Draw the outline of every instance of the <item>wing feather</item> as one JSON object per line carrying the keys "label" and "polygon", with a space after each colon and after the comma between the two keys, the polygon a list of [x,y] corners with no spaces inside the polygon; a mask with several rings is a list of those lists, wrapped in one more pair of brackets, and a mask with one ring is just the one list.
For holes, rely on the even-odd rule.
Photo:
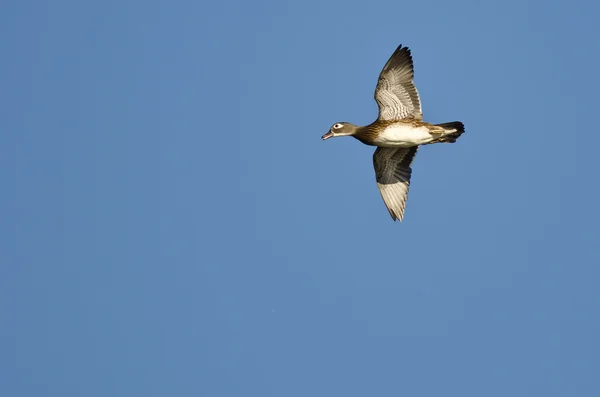
{"label": "wing feather", "polygon": [[414,84],[414,74],[413,63],[411,53],[409,48],[400,45],[395,51],[381,71],[375,93],[375,99],[379,107],[379,119],[384,120],[396,120],[408,118],[422,119],[422,112],[420,100],[418,92]]}
{"label": "wing feather", "polygon": [[410,166],[418,150],[418,146],[407,148],[387,148],[379,147],[374,151],[373,159],[377,184],[383,200],[393,220],[397,220],[402,221],[406,205],[412,171]]}

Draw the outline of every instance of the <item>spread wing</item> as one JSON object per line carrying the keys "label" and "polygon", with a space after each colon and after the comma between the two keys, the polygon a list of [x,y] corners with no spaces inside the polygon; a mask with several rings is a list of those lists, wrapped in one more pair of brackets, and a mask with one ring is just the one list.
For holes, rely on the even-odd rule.
{"label": "spread wing", "polygon": [[414,73],[411,53],[409,49],[400,45],[395,51],[386,64],[380,74],[377,86],[375,92],[375,98],[379,107],[379,120],[397,120],[412,117],[419,120],[422,119],[422,110],[419,95],[413,81]]}
{"label": "spread wing", "polygon": [[407,148],[388,148],[378,147],[374,153],[373,158],[377,184],[384,202],[393,220],[397,220],[402,221],[407,199],[412,171],[410,167],[418,149],[418,146]]}

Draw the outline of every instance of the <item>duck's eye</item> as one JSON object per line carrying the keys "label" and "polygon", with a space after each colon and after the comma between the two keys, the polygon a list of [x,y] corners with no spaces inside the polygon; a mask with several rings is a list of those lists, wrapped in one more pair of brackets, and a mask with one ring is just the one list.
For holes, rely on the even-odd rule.
{"label": "duck's eye", "polygon": [[334,124],[333,128],[335,129],[339,129],[342,128],[342,124],[338,123]]}

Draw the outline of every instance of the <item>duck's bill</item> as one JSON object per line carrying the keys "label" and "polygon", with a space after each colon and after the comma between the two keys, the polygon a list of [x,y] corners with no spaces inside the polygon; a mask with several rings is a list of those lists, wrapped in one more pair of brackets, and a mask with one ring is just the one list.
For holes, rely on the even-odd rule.
{"label": "duck's bill", "polygon": [[328,132],[322,136],[322,139],[325,140],[330,138],[334,136],[332,132],[330,131]]}

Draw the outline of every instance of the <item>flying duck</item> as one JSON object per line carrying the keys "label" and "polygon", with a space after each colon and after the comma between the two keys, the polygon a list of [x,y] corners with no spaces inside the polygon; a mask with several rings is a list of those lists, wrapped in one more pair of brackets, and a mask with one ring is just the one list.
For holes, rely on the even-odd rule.
{"label": "flying duck", "polygon": [[379,117],[368,126],[359,126],[346,122],[337,122],[322,136],[322,140],[342,136],[352,136],[364,144],[377,147],[373,155],[373,160],[377,184],[383,200],[393,220],[402,221],[404,214],[409,188],[412,170],[410,166],[420,145],[439,143],[454,143],[464,131],[464,124],[458,121],[439,124],[431,124],[424,121],[418,92],[413,81],[414,76],[412,56],[409,48],[400,45],[388,60],[380,74],[374,96],[379,108]]}

